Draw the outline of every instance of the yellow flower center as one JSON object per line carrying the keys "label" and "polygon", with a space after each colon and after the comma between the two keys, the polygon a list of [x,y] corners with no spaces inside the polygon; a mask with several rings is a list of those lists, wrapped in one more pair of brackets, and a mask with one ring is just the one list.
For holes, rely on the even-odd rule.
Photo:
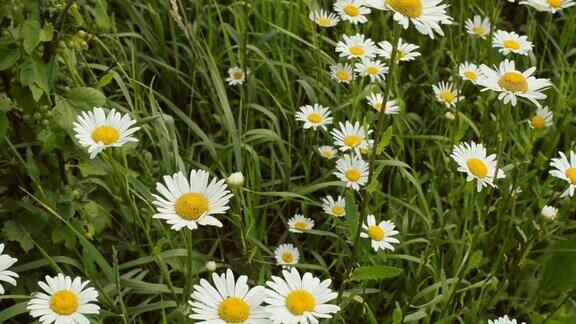
{"label": "yellow flower center", "polygon": [[286,263],[292,263],[294,259],[294,257],[292,253],[288,252],[284,252],[282,255],[282,260]]}
{"label": "yellow flower center", "polygon": [[477,74],[473,71],[465,71],[464,74],[465,77],[470,80],[476,80],[477,78]]}
{"label": "yellow flower center", "polygon": [[520,45],[518,41],[510,39],[503,41],[504,48],[516,50],[520,48]]}
{"label": "yellow flower center", "polygon": [[294,315],[301,315],[305,312],[310,312],[314,311],[315,307],[315,300],[313,296],[308,292],[304,290],[293,290],[286,298],[286,306],[289,311]]}
{"label": "yellow flower center", "polygon": [[475,26],[473,29],[474,33],[479,36],[484,36],[486,32],[484,28],[481,26]]}
{"label": "yellow flower center", "polygon": [[354,17],[359,15],[359,8],[351,4],[349,4],[343,8],[344,13],[349,16]]}
{"label": "yellow flower center", "polygon": [[467,164],[468,168],[472,174],[481,179],[485,178],[488,174],[488,170],[487,166],[484,162],[479,159],[473,158],[469,159],[468,158]]}
{"label": "yellow flower center", "polygon": [[399,50],[396,51],[395,60],[398,61],[402,59],[406,56],[406,52]]}
{"label": "yellow flower center", "polygon": [[551,7],[556,8],[561,8],[562,2],[562,0],[547,0],[548,3]]}
{"label": "yellow flower center", "polygon": [[384,239],[385,235],[385,234],[384,230],[380,227],[376,225],[369,226],[367,231],[370,238],[376,241],[380,241]]}
{"label": "yellow flower center", "polygon": [[344,207],[339,205],[334,205],[331,210],[334,215],[334,216],[339,217],[344,215],[345,213],[345,209]]}
{"label": "yellow flower center", "polygon": [[308,121],[315,124],[319,123],[321,121],[321,117],[320,114],[316,113],[312,113],[308,115]]}
{"label": "yellow flower center", "polygon": [[536,129],[543,129],[545,126],[545,122],[544,118],[538,115],[535,115],[531,120],[531,125]]}
{"label": "yellow flower center", "polygon": [[528,84],[526,80],[523,75],[517,72],[507,72],[501,76],[500,81],[499,79],[498,85],[502,88],[513,93],[526,93],[528,90]]}
{"label": "yellow flower center", "polygon": [[376,103],[374,104],[374,108],[379,112],[380,112],[383,106],[383,103],[381,102]]}
{"label": "yellow flower center", "polygon": [[370,66],[366,68],[366,73],[370,75],[374,75],[378,74],[379,71],[377,67],[371,66]]}
{"label": "yellow flower center", "polygon": [[444,91],[439,94],[442,100],[449,103],[453,102],[455,100],[455,96],[452,92],[448,91]]}
{"label": "yellow flower center", "polygon": [[359,180],[361,176],[361,174],[359,170],[355,169],[351,169],[345,172],[345,174],[346,178],[350,181],[355,182]]}
{"label": "yellow flower center", "polygon": [[306,222],[302,221],[299,221],[294,224],[294,228],[296,228],[298,230],[305,230],[307,229],[307,225]]}
{"label": "yellow flower center", "polygon": [[208,209],[209,205],[208,199],[205,195],[198,193],[186,193],[177,199],[175,205],[175,210],[178,215],[184,219],[189,220],[197,220],[205,214]]}
{"label": "yellow flower center", "polygon": [[576,185],[576,168],[568,168],[565,173],[567,177],[568,177],[571,182],[571,184]]}
{"label": "yellow flower center", "polygon": [[409,18],[417,18],[421,16],[423,10],[423,6],[421,0],[386,0],[386,4],[397,12]]}
{"label": "yellow flower center", "polygon": [[248,319],[250,312],[248,304],[243,300],[239,298],[235,297],[228,297],[221,302],[218,307],[218,314],[221,320],[225,321],[227,323],[243,323]]}
{"label": "yellow flower center", "polygon": [[325,150],[321,152],[321,155],[325,158],[331,158],[333,157],[333,153],[332,152],[328,150]]}
{"label": "yellow flower center", "polygon": [[358,146],[361,142],[361,137],[357,135],[353,134],[354,135],[348,135],[344,140],[345,145],[349,147],[354,147]]}
{"label": "yellow flower center", "polygon": [[321,26],[325,27],[330,25],[331,24],[331,20],[329,18],[325,17],[320,17],[318,20],[318,24]]}
{"label": "yellow flower center", "polygon": [[338,79],[342,81],[346,81],[349,80],[350,77],[347,71],[343,70],[340,70],[335,73],[335,74]]}
{"label": "yellow flower center", "polygon": [[92,133],[91,137],[95,142],[100,143],[100,142],[106,144],[104,145],[109,145],[116,142],[119,138],[120,134],[117,129],[111,126],[105,125],[103,126],[97,127]]}
{"label": "yellow flower center", "polygon": [[349,48],[349,52],[354,55],[359,56],[364,55],[365,51],[363,47],[358,45],[354,45]]}
{"label": "yellow flower center", "polygon": [[50,308],[56,313],[60,315],[69,315],[75,312],[78,308],[78,298],[75,293],[68,290],[59,290],[51,296],[50,301]]}

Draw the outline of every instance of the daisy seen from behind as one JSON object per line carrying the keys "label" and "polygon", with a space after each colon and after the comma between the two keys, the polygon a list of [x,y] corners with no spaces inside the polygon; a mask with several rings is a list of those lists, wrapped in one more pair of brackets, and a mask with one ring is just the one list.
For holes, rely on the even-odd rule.
{"label": "daisy seen from behind", "polygon": [[361,124],[356,121],[353,125],[349,120],[344,123],[340,122],[339,124],[339,128],[334,128],[331,132],[335,145],[343,152],[350,150],[354,151],[359,154],[360,149],[367,149],[369,144],[367,139],[367,135],[371,134],[372,131],[370,130],[365,131]]}
{"label": "daisy seen from behind", "polygon": [[75,136],[82,147],[88,148],[88,152],[91,159],[95,158],[97,154],[110,147],[120,147],[129,142],[138,142],[138,140],[131,135],[141,128],[132,126],[137,123],[128,114],[122,115],[113,108],[107,115],[102,107],[96,107],[89,111],[84,111],[77,116],[76,120],[73,124],[76,135]]}
{"label": "daisy seen from behind", "polygon": [[325,196],[327,197],[321,199],[323,209],[326,214],[331,215],[338,218],[346,215],[345,204],[345,198],[338,196],[336,200],[330,195]]}
{"label": "daisy seen from behind", "polygon": [[369,164],[365,161],[358,155],[350,155],[346,154],[339,158],[336,163],[336,170],[334,173],[340,180],[345,182],[347,187],[349,187],[355,190],[359,190],[361,186],[363,186],[367,183],[368,179],[369,169]]}
{"label": "daisy seen from behind", "polygon": [[28,311],[32,317],[38,318],[39,322],[47,324],[52,323],[77,323],[88,324],[90,320],[84,315],[99,314],[100,308],[97,304],[98,293],[93,287],[88,287],[89,281],[83,281],[79,276],[73,279],[60,273],[54,277],[46,276],[44,281],[37,282],[43,291],[34,293],[27,306]]}
{"label": "daisy seen from behind", "polygon": [[386,73],[388,72],[388,67],[383,63],[379,60],[373,60],[363,59],[362,62],[355,64],[355,70],[358,75],[362,77],[369,77],[371,82],[377,82],[384,81],[386,77]]}
{"label": "daisy seen from behind", "polygon": [[564,197],[568,196],[572,197],[576,188],[576,154],[574,151],[570,151],[570,160],[563,152],[559,152],[560,158],[552,158],[550,166],[554,168],[553,170],[549,171],[550,175],[568,182],[568,188],[562,193],[560,197]]}
{"label": "daisy seen from behind", "polygon": [[532,50],[533,44],[528,40],[527,36],[522,36],[514,32],[509,32],[498,30],[493,35],[492,43],[492,47],[497,48],[500,53],[507,55],[511,53],[523,55],[528,55]]}
{"label": "daisy seen from behind", "polygon": [[465,143],[463,142],[454,146],[451,156],[458,165],[458,171],[467,174],[467,181],[469,182],[475,180],[477,181],[477,191],[480,192],[483,187],[489,185],[493,187],[497,187],[494,183],[494,177],[496,174],[496,179],[506,178],[504,173],[500,168],[496,173],[496,154],[489,155],[488,157],[485,148],[481,143],[477,144],[473,141],[470,143]]}
{"label": "daisy seen from behind", "polygon": [[532,129],[541,130],[552,126],[553,124],[553,113],[547,108],[549,107],[538,107],[536,113],[536,115],[531,118],[529,122],[530,126]]}
{"label": "daisy seen from behind", "polygon": [[456,106],[457,102],[462,101],[465,97],[459,95],[460,91],[456,90],[451,82],[442,82],[432,86],[436,97],[437,101],[444,104],[448,108]]}
{"label": "daisy seen from behind", "polygon": [[225,213],[229,208],[229,200],[232,195],[228,189],[226,184],[225,179],[210,178],[209,173],[203,170],[192,170],[188,179],[183,172],[178,172],[171,176],[167,175],[163,177],[164,183],[157,182],[156,189],[159,194],[153,194],[153,204],[156,206],[157,212],[152,218],[163,219],[175,230],[179,230],[185,227],[191,230],[197,229],[199,225],[201,226],[208,225],[222,227],[222,223],[212,215]]}
{"label": "daisy seen from behind", "polygon": [[[368,104],[378,112],[382,112],[383,102],[383,98],[382,94],[376,93],[372,93],[366,97]],[[383,112],[388,115],[399,114],[400,110],[395,99],[387,101]]]}
{"label": "daisy seen from behind", "polygon": [[249,277],[242,275],[236,280],[231,269],[227,269],[226,273],[219,275],[212,272],[213,286],[204,278],[200,279],[199,285],[194,285],[194,290],[188,303],[192,306],[192,314],[188,316],[196,322],[194,323],[215,324],[240,323],[250,323],[261,324],[270,323],[267,319],[268,315],[261,304],[266,297],[266,292],[264,286],[257,286],[250,288],[247,282]]}
{"label": "daisy seen from behind", "polygon": [[339,14],[341,19],[345,21],[348,21],[353,24],[362,24],[368,21],[365,15],[369,14],[371,12],[370,8],[366,7],[364,0],[339,0],[334,3],[334,11]]}
{"label": "daisy seen from behind", "polygon": [[340,20],[336,14],[322,9],[318,9],[320,10],[311,11],[309,15],[309,19],[318,25],[318,26],[327,28],[328,27],[332,27],[337,25],[337,24]]}
{"label": "daisy seen from behind", "polygon": [[282,244],[276,248],[274,253],[277,264],[283,266],[284,268],[288,268],[293,265],[299,263],[300,254],[298,248],[291,244]]}
{"label": "daisy seen from behind", "polygon": [[394,251],[395,247],[391,244],[395,244],[399,243],[399,240],[393,236],[399,233],[399,232],[395,230],[395,224],[389,221],[382,221],[377,223],[374,215],[367,215],[366,223],[362,225],[363,231],[359,234],[363,238],[370,238],[372,247],[376,252],[380,249],[384,250],[388,249]]}
{"label": "daisy seen from behind", "polygon": [[341,310],[339,306],[327,303],[337,297],[337,293],[330,289],[331,279],[327,279],[322,281],[308,272],[301,276],[296,268],[292,268],[291,271],[283,270],[282,272],[283,278],[275,276],[270,277],[272,280],[266,282],[268,295],[265,301],[268,305],[264,307],[270,314],[270,319],[276,323],[317,323],[321,319],[331,318],[333,314]]}
{"label": "daisy seen from behind", "polygon": [[491,25],[488,17],[482,17],[476,14],[474,17],[465,21],[465,26],[468,34],[469,34],[485,39],[490,32]]}
{"label": "daisy seen from behind", "polygon": [[228,71],[228,75],[229,75],[226,79],[229,85],[235,86],[237,85],[241,85],[245,82],[246,78],[246,73],[240,67],[236,66],[231,68]]}
{"label": "daisy seen from behind", "polygon": [[336,45],[336,52],[339,53],[339,56],[349,59],[359,58],[361,59],[368,58],[372,58],[376,56],[378,50],[375,44],[371,39],[367,38],[362,34],[356,34],[352,36],[343,35],[343,40],[338,42]]}
{"label": "daisy seen from behind", "polygon": [[474,84],[476,84],[479,76],[480,76],[481,72],[479,68],[476,64],[467,62],[465,62],[460,64],[459,69],[459,73],[460,77],[464,80],[468,80]]}
{"label": "daisy seen from behind", "polygon": [[304,216],[300,214],[297,214],[288,220],[288,223],[289,231],[295,233],[302,233],[307,230],[309,230],[313,228],[315,224],[313,220]]}
{"label": "daisy seen from behind", "polygon": [[350,83],[350,81],[354,79],[354,74],[353,69],[351,65],[347,63],[341,64],[343,63],[338,63],[338,64],[330,66],[330,73],[331,77],[339,83]]}
{"label": "daisy seen from behind", "polygon": [[[404,42],[401,37],[399,38],[396,51],[395,57],[395,61],[411,61],[422,55],[417,50],[419,46],[409,43]],[[382,41],[377,44],[380,48],[380,55],[384,58],[390,60],[392,56],[393,47],[391,43],[387,41]]]}
{"label": "daisy seen from behind", "polygon": [[300,107],[300,111],[296,113],[296,120],[304,122],[304,129],[314,128],[312,129],[315,130],[319,127],[326,130],[326,126],[331,124],[333,119],[330,115],[330,111],[328,107],[324,107],[318,104],[312,105],[307,105]]}
{"label": "daisy seen from behind", "polygon": [[17,283],[15,279],[19,277],[18,274],[12,271],[8,270],[12,265],[18,261],[18,259],[14,258],[7,254],[2,254],[5,247],[4,243],[0,243],[0,295],[5,294],[5,289],[1,283],[1,282],[5,282],[10,284],[16,286]]}

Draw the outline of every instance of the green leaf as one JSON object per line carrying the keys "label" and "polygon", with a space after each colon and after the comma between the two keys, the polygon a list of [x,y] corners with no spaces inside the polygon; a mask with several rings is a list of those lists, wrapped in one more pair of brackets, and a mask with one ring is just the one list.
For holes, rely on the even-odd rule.
{"label": "green leaf", "polygon": [[72,129],[77,113],[68,100],[60,98],[52,111],[53,117],[57,124],[62,128],[69,131]]}
{"label": "green leaf", "polygon": [[39,32],[39,37],[40,41],[45,42],[50,41],[53,39],[54,29],[52,24],[51,23],[47,23]]}
{"label": "green leaf", "polygon": [[378,145],[376,152],[378,155],[382,153],[387,146],[388,146],[390,142],[392,137],[392,133],[393,129],[392,126],[389,126],[383,135]]}
{"label": "green leaf", "polygon": [[64,226],[58,225],[53,228],[51,238],[53,243],[58,243],[63,241],[66,247],[71,249],[74,248],[76,241],[74,234],[74,233],[69,230],[67,226]]}
{"label": "green leaf", "polygon": [[28,301],[24,302],[22,302],[14,305],[5,309],[0,312],[0,323],[4,323],[8,320],[18,315],[28,312],[27,307]]}
{"label": "green leaf", "polygon": [[10,48],[0,48],[0,71],[6,70],[13,66],[19,59],[20,57],[18,51]]}
{"label": "green leaf", "polygon": [[467,269],[467,272],[475,268],[479,265],[481,261],[483,256],[483,252],[480,250],[476,251],[475,251],[470,258]]}
{"label": "green leaf", "polygon": [[393,324],[398,324],[402,323],[403,315],[402,310],[398,302],[396,302],[396,307],[393,312],[392,318],[393,320]]}
{"label": "green leaf", "polygon": [[3,231],[5,235],[8,240],[18,242],[24,251],[27,252],[34,247],[33,242],[29,237],[26,232],[21,225],[14,221],[10,220],[4,222],[4,226]]}
{"label": "green leaf", "polygon": [[353,270],[351,278],[353,280],[360,281],[377,280],[381,280],[389,278],[393,278],[399,276],[403,271],[403,269],[394,267],[382,266],[369,266],[358,268]]}
{"label": "green leaf", "polygon": [[542,270],[542,277],[540,291],[550,294],[560,293],[572,289],[576,289],[576,238],[572,238],[571,240],[559,242],[550,246],[547,253],[545,255],[546,260],[544,263]]}
{"label": "green leaf", "polygon": [[372,193],[378,190],[379,188],[379,183],[378,178],[380,174],[385,166],[385,164],[379,164],[378,166],[372,175],[372,177],[370,180],[370,182],[366,188],[367,192]]}
{"label": "green leaf", "polygon": [[71,90],[67,98],[70,104],[74,107],[78,109],[84,110],[89,109],[96,107],[102,106],[106,103],[106,99],[103,93],[93,88],[85,87],[79,87]]}
{"label": "green leaf", "polygon": [[30,55],[37,46],[40,42],[40,25],[38,21],[33,19],[28,19],[22,23],[21,28],[21,34],[23,38],[23,42],[24,50]]}

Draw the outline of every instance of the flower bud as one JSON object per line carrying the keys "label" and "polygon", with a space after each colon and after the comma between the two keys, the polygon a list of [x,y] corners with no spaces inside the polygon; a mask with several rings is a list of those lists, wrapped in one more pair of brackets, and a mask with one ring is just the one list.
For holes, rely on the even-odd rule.
{"label": "flower bud", "polygon": [[227,182],[230,187],[234,188],[238,188],[242,187],[244,181],[244,177],[242,173],[240,172],[234,172],[236,173],[232,173],[227,179]]}

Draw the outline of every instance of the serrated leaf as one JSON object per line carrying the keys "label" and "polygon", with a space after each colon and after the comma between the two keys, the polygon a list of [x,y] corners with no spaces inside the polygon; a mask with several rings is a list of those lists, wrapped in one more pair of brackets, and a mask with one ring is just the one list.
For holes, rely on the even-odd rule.
{"label": "serrated leaf", "polygon": [[4,222],[3,232],[8,240],[18,242],[24,251],[27,252],[34,247],[33,241],[29,237],[26,232],[21,225],[14,221],[10,220]]}
{"label": "serrated leaf", "polygon": [[54,31],[53,25],[50,23],[48,23],[44,25],[44,26],[39,32],[39,40],[43,42],[51,41],[53,37]]}
{"label": "serrated leaf", "polygon": [[24,49],[28,54],[32,53],[35,48],[37,47],[40,42],[40,25],[38,21],[34,19],[27,19],[22,23],[21,28],[21,33],[23,40],[23,45]]}
{"label": "serrated leaf", "polygon": [[93,88],[85,87],[80,87],[71,89],[67,99],[72,106],[78,109],[84,110],[89,109],[96,107],[102,106],[106,103],[106,99],[103,93]]}
{"label": "serrated leaf", "polygon": [[0,48],[0,71],[7,70],[17,62],[20,56],[19,55],[18,51],[14,49],[6,47],[7,48]]}
{"label": "serrated leaf", "polygon": [[387,146],[388,146],[390,142],[392,137],[392,133],[393,129],[392,126],[389,126],[382,136],[377,148],[376,152],[378,155],[382,153]]}
{"label": "serrated leaf", "polygon": [[480,250],[478,250],[473,253],[468,264],[467,271],[469,271],[474,268],[478,267],[481,261],[483,256],[483,252]]}
{"label": "serrated leaf", "polygon": [[351,279],[357,281],[380,280],[396,277],[400,275],[403,271],[403,269],[395,267],[381,266],[368,266],[354,269],[352,273]]}

